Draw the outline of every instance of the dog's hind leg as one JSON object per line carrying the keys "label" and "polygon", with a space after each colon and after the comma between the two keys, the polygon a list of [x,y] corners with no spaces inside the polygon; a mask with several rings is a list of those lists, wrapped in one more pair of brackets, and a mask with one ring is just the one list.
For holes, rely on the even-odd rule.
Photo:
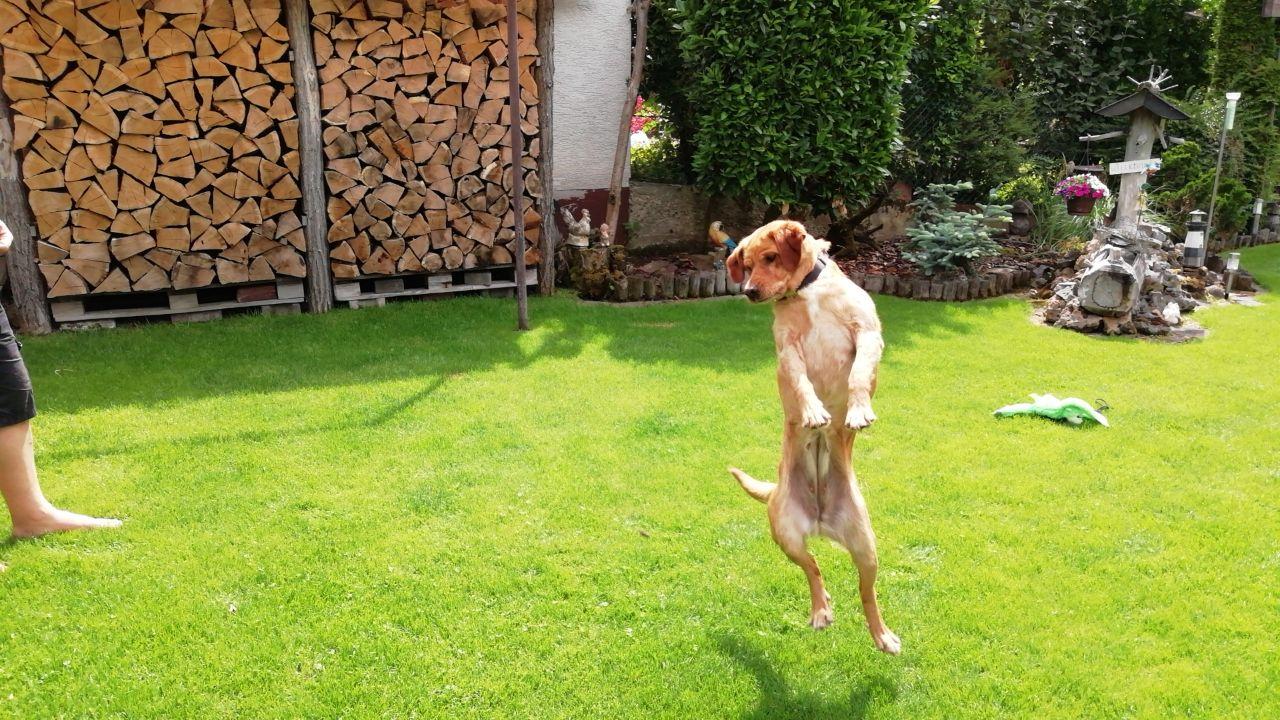
{"label": "dog's hind leg", "polygon": [[849,485],[852,496],[852,514],[840,530],[838,539],[850,553],[858,570],[860,596],[868,628],[876,648],[886,653],[896,655],[901,650],[901,641],[885,624],[880,612],[875,586],[878,567],[876,541],[865,502],[850,470]]}
{"label": "dog's hind leg", "polygon": [[776,542],[787,556],[804,571],[809,585],[811,596],[811,607],[810,626],[819,631],[829,626],[834,618],[830,597],[826,592],[824,582],[816,560],[806,547],[804,532],[799,528],[781,518],[773,523],[773,535]]}

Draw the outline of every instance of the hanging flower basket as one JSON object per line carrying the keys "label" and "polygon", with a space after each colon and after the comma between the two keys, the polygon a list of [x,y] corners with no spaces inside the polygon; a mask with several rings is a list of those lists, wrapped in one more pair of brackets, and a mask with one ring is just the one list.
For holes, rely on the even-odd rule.
{"label": "hanging flower basket", "polygon": [[1107,186],[1093,174],[1081,174],[1068,177],[1061,181],[1055,186],[1054,193],[1066,198],[1068,215],[1089,215],[1098,200],[1109,196],[1110,192]]}
{"label": "hanging flower basket", "polygon": [[1083,216],[1091,214],[1098,199],[1091,197],[1074,197],[1067,199],[1067,211],[1069,215],[1078,216]]}

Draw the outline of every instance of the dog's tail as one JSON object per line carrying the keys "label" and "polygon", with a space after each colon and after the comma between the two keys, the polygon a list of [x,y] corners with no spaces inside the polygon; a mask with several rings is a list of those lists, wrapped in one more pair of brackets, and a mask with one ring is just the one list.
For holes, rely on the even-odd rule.
{"label": "dog's tail", "polygon": [[729,471],[736,479],[745,491],[752,497],[762,502],[767,502],[776,488],[776,483],[763,482],[755,479],[744,472],[736,468],[730,467]]}

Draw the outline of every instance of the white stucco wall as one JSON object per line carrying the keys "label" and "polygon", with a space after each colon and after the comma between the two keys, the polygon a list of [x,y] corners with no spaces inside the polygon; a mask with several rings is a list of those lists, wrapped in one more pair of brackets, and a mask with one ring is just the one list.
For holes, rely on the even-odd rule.
{"label": "white stucco wall", "polygon": [[553,178],[555,197],[562,197],[609,186],[618,128],[629,77],[631,33],[627,0],[558,0],[554,4],[554,73],[552,93]]}

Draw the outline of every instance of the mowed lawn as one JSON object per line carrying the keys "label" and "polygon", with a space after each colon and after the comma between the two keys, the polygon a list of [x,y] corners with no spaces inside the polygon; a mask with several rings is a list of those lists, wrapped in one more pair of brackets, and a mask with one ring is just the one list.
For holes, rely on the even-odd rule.
{"label": "mowed lawn", "polygon": [[[242,318],[198,326],[161,326],[27,339],[25,351],[38,393],[37,454],[47,494],[68,508],[126,518],[123,530],[0,545],[0,718],[51,718],[1278,718],[1280,713],[1280,302],[1264,296],[1264,308],[1217,307],[1194,315],[1212,330],[1207,341],[1181,345],[1082,336],[1032,325],[1028,303],[1013,298],[949,306],[878,297],[888,343],[875,405],[881,420],[859,438],[854,458],[879,534],[882,604],[905,649],[896,659],[874,652],[862,622],[852,562],[828,542],[813,542],[835,600],[836,625],[818,634],[807,628],[807,586],[770,540],[764,513],[724,472],[730,462],[770,478],[778,456],[779,422],[769,310],[736,300],[626,307],[581,304],[565,294],[531,302],[535,331],[515,334],[510,300],[464,299],[296,317]],[[1041,391],[1108,401],[1112,429],[1075,429],[1031,418],[993,420],[993,408]],[[1280,288],[1280,245],[1246,252],[1245,265]]]}

